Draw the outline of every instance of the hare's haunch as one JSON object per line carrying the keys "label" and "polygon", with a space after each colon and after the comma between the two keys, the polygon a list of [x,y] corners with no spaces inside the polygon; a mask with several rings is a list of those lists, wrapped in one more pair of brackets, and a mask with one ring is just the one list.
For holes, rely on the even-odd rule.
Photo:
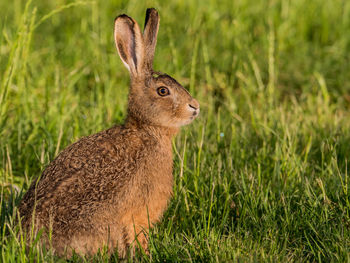
{"label": "hare's haunch", "polygon": [[126,15],[120,15],[115,20],[114,34],[115,42],[120,57],[130,73],[131,79],[126,122],[121,126],[116,126],[102,132],[82,138],[62,151],[48,166],[39,178],[32,183],[28,191],[24,196],[19,208],[22,225],[28,240],[43,227],[42,243],[48,247],[52,247],[57,255],[70,257],[74,249],[77,253],[91,255],[106,246],[111,254],[117,248],[120,256],[124,256],[128,248],[133,248],[138,242],[147,251],[147,236],[149,227],[160,219],[172,194],[172,148],[171,139],[177,132],[180,126],[188,124],[199,114],[199,104],[176,80],[165,74],[153,71],[153,61],[159,25],[159,15],[155,9],[147,9],[145,25],[143,34],[136,21]]}

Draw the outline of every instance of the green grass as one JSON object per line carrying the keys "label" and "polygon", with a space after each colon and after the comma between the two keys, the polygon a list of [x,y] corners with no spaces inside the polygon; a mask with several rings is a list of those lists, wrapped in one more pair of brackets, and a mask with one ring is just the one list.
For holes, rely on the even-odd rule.
{"label": "green grass", "polygon": [[[149,262],[179,261],[210,262],[238,261],[249,262],[273,262],[350,261],[350,194],[348,173],[350,145],[350,2],[346,0],[325,1],[321,0],[258,0],[122,1],[45,1],[1,0],[0,5],[0,181],[1,187],[0,236],[1,262],[35,262],[58,261],[49,252],[35,245],[26,253],[23,240],[17,238],[16,206],[31,182],[62,149],[81,137],[105,129],[123,121],[127,100],[129,75],[117,55],[113,40],[113,20],[118,14],[127,13],[143,25],[146,7],[155,7],[160,11],[161,22],[154,69],[169,73],[187,88],[201,102],[201,115],[193,124],[184,128],[174,141],[175,184],[173,198],[162,222],[153,229],[150,239],[150,258],[138,253],[134,261]],[[96,262],[108,262],[108,257],[102,254],[95,257]],[[73,262],[85,261],[77,258]]]}

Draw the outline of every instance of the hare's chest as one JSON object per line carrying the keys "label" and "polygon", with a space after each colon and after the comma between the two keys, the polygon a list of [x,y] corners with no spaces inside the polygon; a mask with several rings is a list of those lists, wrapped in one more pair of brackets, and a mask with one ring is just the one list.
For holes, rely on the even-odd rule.
{"label": "hare's chest", "polygon": [[146,159],[144,170],[145,174],[145,179],[150,183],[150,187],[151,193],[154,192],[156,193],[161,192],[171,192],[172,187],[173,183],[173,178],[172,174],[173,170],[173,165],[172,154],[171,149],[165,148],[164,150],[163,148],[157,149],[157,148],[150,152]]}
{"label": "hare's chest", "polygon": [[147,188],[144,193],[146,202],[150,215],[153,215],[156,221],[166,208],[169,200],[172,194],[173,184],[173,163],[171,149],[167,151],[155,149],[153,153],[149,154],[145,163],[144,172],[143,182],[147,184]]}

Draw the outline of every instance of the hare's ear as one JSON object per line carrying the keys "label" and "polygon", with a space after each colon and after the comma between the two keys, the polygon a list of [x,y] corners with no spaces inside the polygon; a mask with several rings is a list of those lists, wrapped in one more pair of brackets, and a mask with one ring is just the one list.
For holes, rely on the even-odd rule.
{"label": "hare's ear", "polygon": [[120,57],[127,68],[130,72],[132,77],[141,76],[144,70],[144,47],[143,38],[139,27],[136,21],[130,17],[124,14],[119,16],[115,20],[114,33],[115,43]]}
{"label": "hare's ear", "polygon": [[157,40],[157,36],[159,28],[159,16],[157,11],[153,8],[149,8],[146,12],[144,31],[143,35],[145,47],[145,63],[149,71],[153,68],[153,61]]}

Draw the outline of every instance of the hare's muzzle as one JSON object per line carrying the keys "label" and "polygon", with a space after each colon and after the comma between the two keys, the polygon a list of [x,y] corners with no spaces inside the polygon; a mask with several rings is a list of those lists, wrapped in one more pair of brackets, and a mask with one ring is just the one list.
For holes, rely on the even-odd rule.
{"label": "hare's muzzle", "polygon": [[189,109],[192,113],[192,116],[197,117],[200,111],[200,106],[197,100],[193,99],[192,99],[190,103],[188,105]]}

